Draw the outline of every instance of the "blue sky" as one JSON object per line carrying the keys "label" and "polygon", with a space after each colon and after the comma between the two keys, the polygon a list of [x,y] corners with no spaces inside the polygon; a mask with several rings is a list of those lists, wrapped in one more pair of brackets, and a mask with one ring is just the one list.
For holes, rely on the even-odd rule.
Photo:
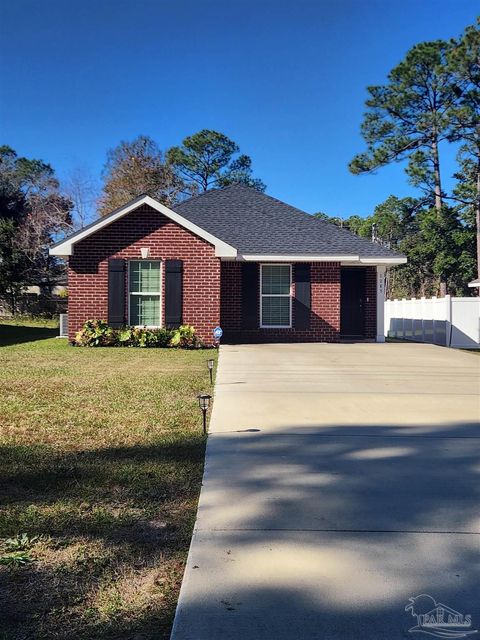
{"label": "blue sky", "polygon": [[[360,130],[367,85],[383,83],[387,74],[416,42],[458,36],[467,24],[473,23],[480,6],[473,0],[41,0],[3,1],[0,11],[0,142],[11,145],[19,154],[49,161],[62,179],[78,166],[99,177],[108,148],[143,133],[152,136],[164,150],[204,127],[227,133],[252,158],[255,174],[266,182],[268,193],[310,212],[322,210],[333,215],[368,214],[391,193],[401,196],[414,194],[400,166],[395,165],[368,176],[351,176],[346,168],[353,155],[364,148]],[[454,172],[453,151],[444,151],[444,180]]]}

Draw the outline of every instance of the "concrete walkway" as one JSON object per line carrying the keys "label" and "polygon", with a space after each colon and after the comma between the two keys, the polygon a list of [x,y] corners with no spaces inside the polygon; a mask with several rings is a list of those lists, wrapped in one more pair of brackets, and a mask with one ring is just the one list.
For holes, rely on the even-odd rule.
{"label": "concrete walkway", "polygon": [[417,621],[405,608],[409,598],[424,593],[472,618],[472,628],[480,629],[480,415],[479,390],[480,356],[430,345],[412,344],[301,345],[222,346],[207,451],[206,468],[198,515],[172,635],[173,640],[391,640],[424,636],[407,632]]}

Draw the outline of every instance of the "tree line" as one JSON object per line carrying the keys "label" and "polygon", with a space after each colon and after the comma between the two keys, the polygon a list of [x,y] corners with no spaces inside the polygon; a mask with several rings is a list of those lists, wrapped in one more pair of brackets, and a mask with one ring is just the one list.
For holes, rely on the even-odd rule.
{"label": "tree line", "polygon": [[49,249],[54,241],[89,222],[93,209],[97,215],[103,216],[140,195],[148,194],[169,207],[185,198],[209,189],[225,187],[234,183],[242,183],[263,192],[265,184],[253,175],[251,157],[241,153],[238,145],[222,133],[206,129],[184,139],[181,144],[163,152],[152,138],[142,135],[131,141],[123,141],[109,151],[102,175],[103,185],[101,193],[97,194],[94,181],[81,170],[74,171],[62,185],[51,166],[41,160],[19,157],[14,149],[6,145],[0,147],[0,300],[9,307],[12,314],[16,313],[19,299],[26,286],[37,285],[48,296],[58,282],[64,280],[65,266],[63,261],[49,255]]}
{"label": "tree line", "polygon": [[[480,18],[475,25],[468,26],[460,38],[421,43],[413,47],[402,62],[391,71],[385,85],[368,87],[367,108],[361,129],[367,150],[354,157],[349,166],[353,175],[372,173],[393,162],[406,161],[406,172],[410,184],[419,190],[419,197],[398,198],[394,194],[377,206],[372,214],[364,219],[355,215],[343,220],[321,213],[317,214],[360,235],[397,249],[407,255],[408,263],[391,271],[389,293],[395,297],[443,294],[472,295],[467,283],[480,275]],[[442,150],[453,143],[457,150],[457,168],[453,190],[446,192],[442,179]]]}
{"label": "tree line", "polygon": [[108,152],[103,174],[104,184],[99,203],[99,214],[104,215],[140,195],[147,194],[170,207],[180,200],[210,189],[224,187],[234,183],[241,183],[261,191],[265,191],[266,185],[259,179],[253,177],[251,157],[240,153],[240,147],[225,135],[215,131],[206,129],[185,138],[180,146],[173,146],[165,154],[149,136],[140,136],[132,141],[124,141]]}

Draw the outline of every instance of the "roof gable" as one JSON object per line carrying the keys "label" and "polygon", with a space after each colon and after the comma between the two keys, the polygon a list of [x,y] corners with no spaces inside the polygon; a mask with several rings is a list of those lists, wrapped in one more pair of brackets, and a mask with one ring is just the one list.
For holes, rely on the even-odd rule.
{"label": "roof gable", "polygon": [[174,222],[210,243],[215,247],[216,256],[221,257],[235,258],[237,254],[236,249],[184,217],[145,194],[85,227],[61,241],[53,245],[50,250],[50,254],[56,256],[67,257],[73,254],[73,249],[75,244],[92,235],[98,231],[137,209],[143,205],[148,205],[153,209],[161,213]]}

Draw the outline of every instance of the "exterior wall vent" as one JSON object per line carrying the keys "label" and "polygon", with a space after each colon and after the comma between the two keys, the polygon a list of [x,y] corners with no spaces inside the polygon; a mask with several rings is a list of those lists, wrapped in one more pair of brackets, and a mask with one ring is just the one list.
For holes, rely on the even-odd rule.
{"label": "exterior wall vent", "polygon": [[59,337],[63,338],[67,338],[68,336],[68,315],[66,314],[60,314],[59,317]]}

